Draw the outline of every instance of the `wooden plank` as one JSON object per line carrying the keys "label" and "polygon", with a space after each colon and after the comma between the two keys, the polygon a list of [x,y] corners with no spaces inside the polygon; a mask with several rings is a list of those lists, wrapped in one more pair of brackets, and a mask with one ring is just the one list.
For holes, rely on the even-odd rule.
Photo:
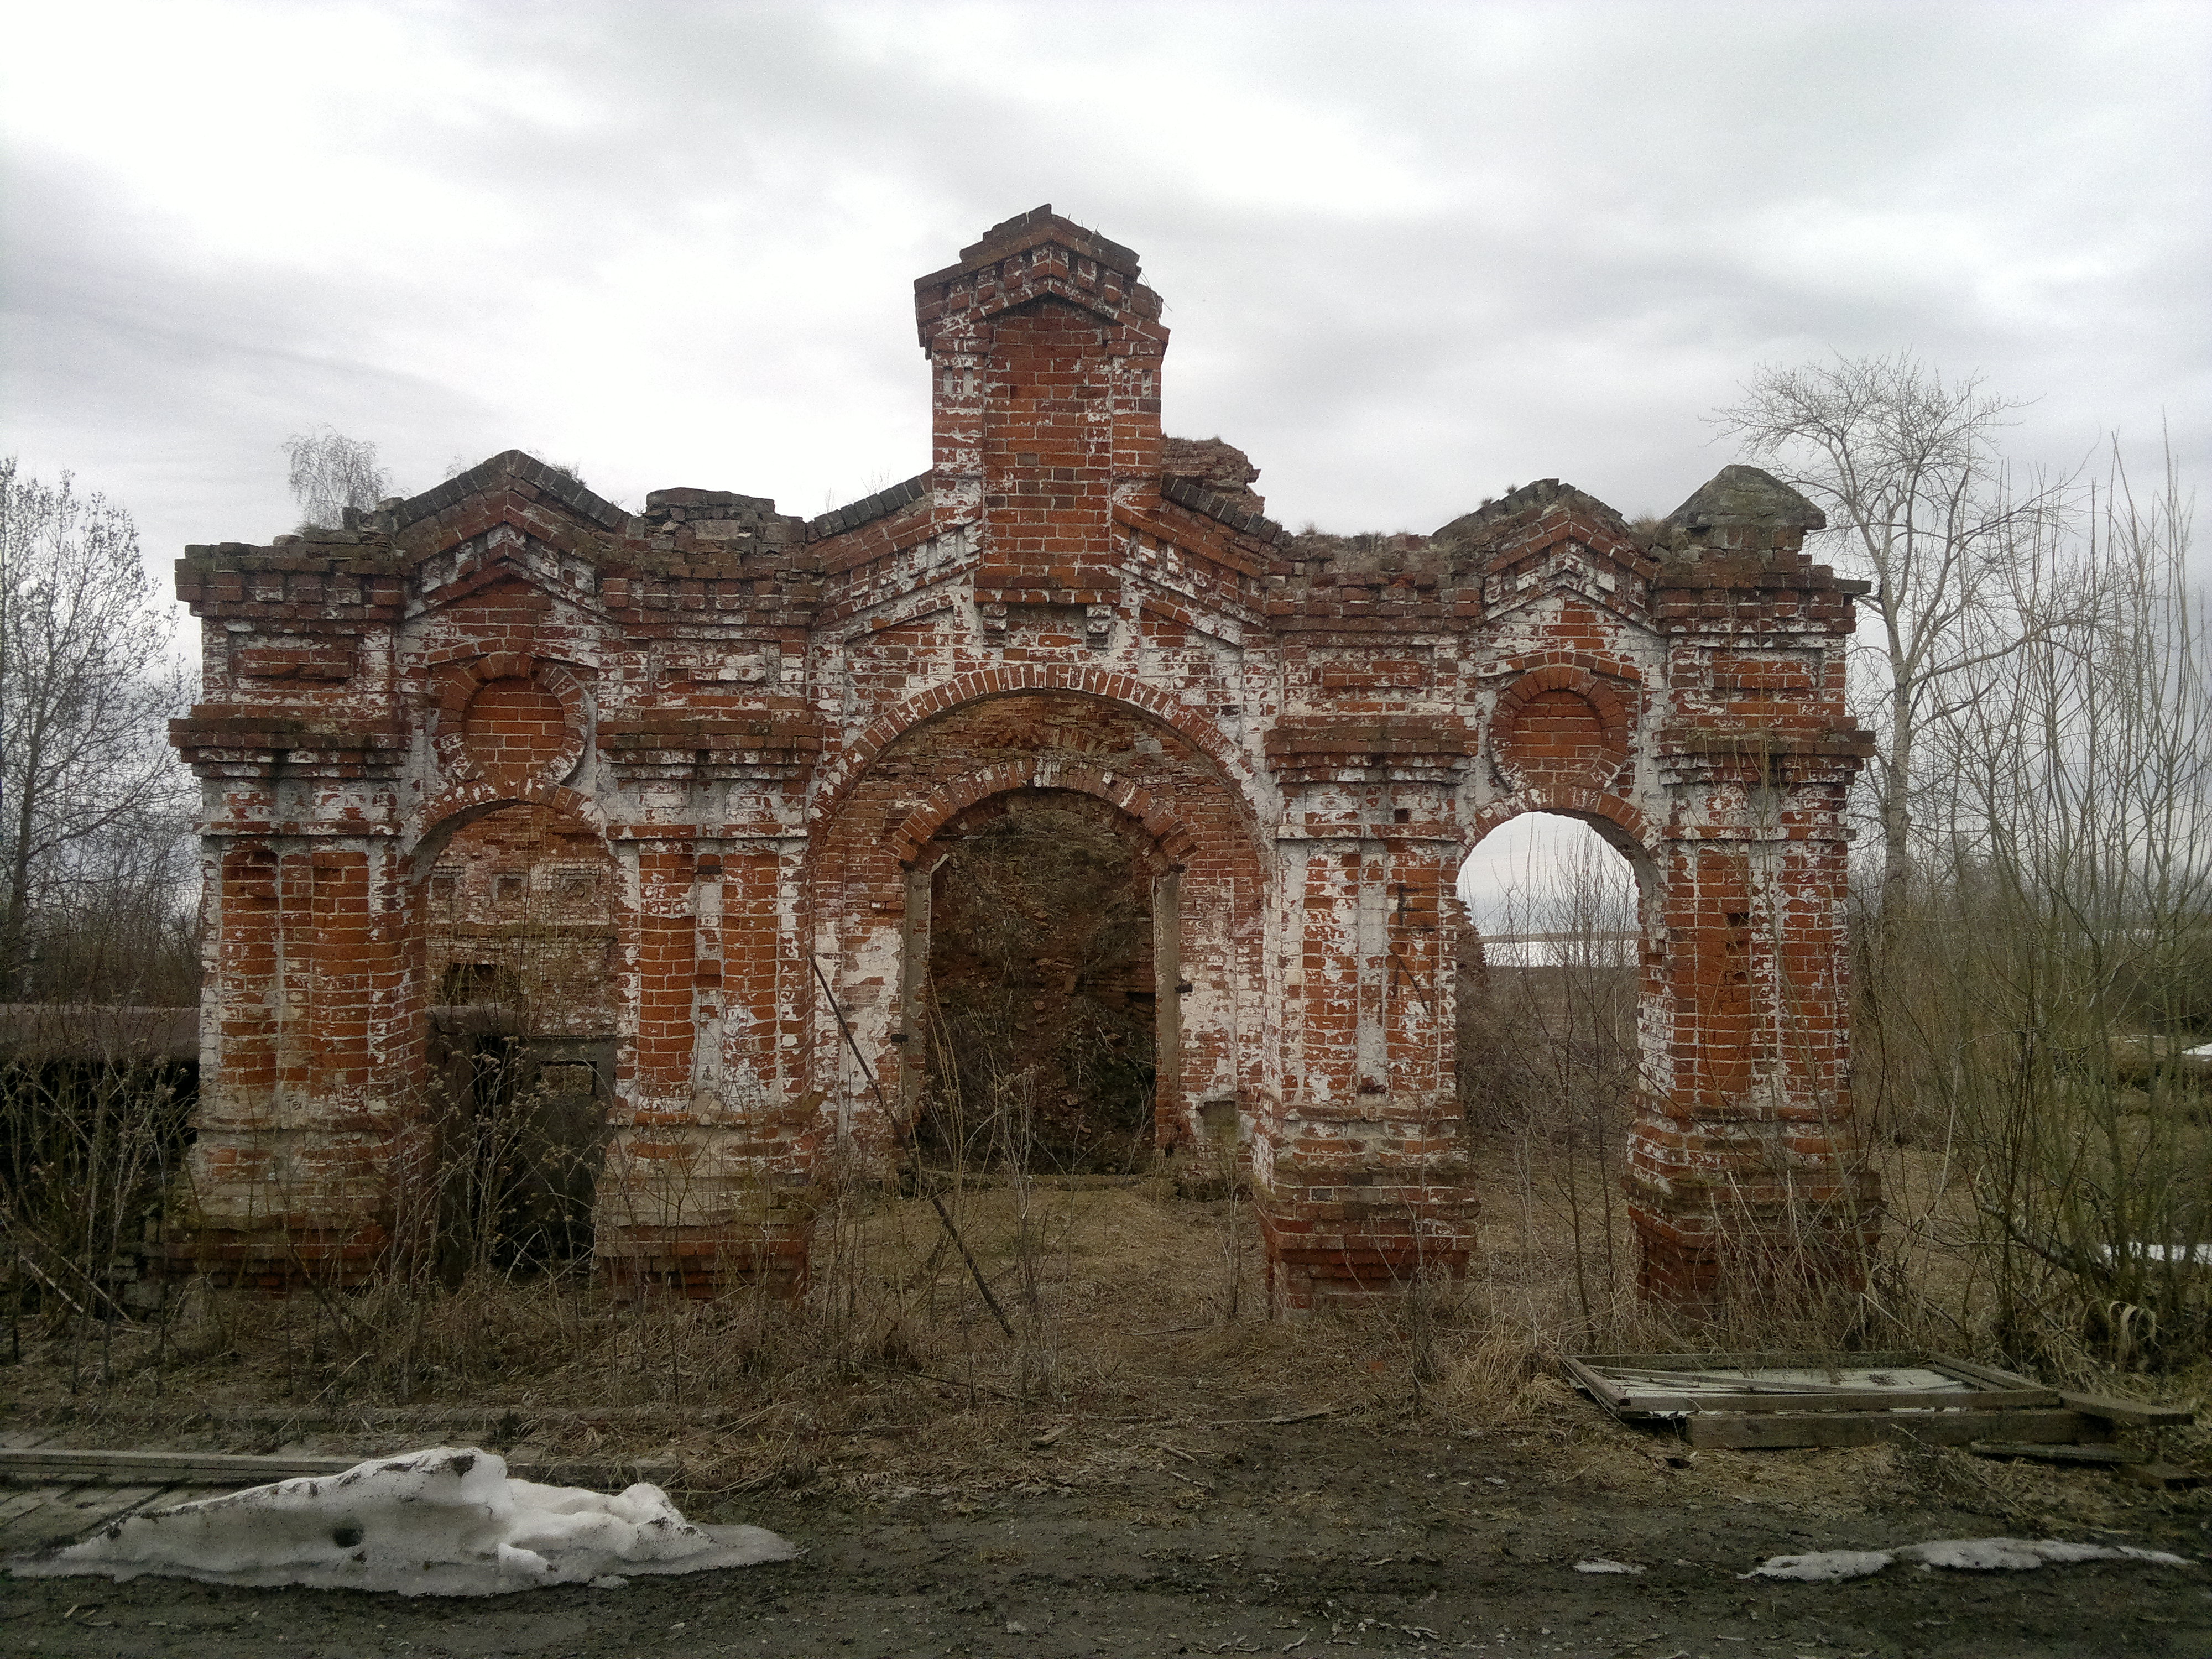
{"label": "wooden plank", "polygon": [[51,1541],[76,1541],[154,1500],[169,1489],[161,1485],[117,1486],[102,1485],[82,1486],[38,1513],[47,1516]]}
{"label": "wooden plank", "polygon": [[1931,1444],[1965,1444],[1978,1439],[2041,1443],[2097,1443],[2109,1437],[2109,1427],[2098,1419],[2062,1408],[1988,1412],[1971,1410],[1907,1413],[1705,1413],[1686,1419],[1685,1437],[1692,1446],[1761,1449],[1860,1445],[1906,1440]]}
{"label": "wooden plank", "polygon": [[1591,1367],[1679,1371],[1731,1371],[1747,1370],[1815,1369],[1875,1370],[1929,1365],[1929,1358],[1924,1354],[1900,1352],[1839,1354],[1834,1352],[1776,1351],[1749,1352],[1636,1353],[1577,1355],[1578,1361]]}
{"label": "wooden plank", "polygon": [[94,1481],[245,1486],[295,1478],[337,1474],[356,1465],[360,1458],[281,1456],[35,1448],[24,1450],[0,1450],[0,1480],[42,1483]]}
{"label": "wooden plank", "polygon": [[[93,1417],[106,1425],[142,1425],[150,1432],[181,1432],[251,1425],[278,1431],[352,1434],[374,1431],[489,1433],[509,1423],[538,1428],[663,1423],[682,1428],[729,1426],[758,1416],[757,1409],[737,1407],[684,1405],[670,1402],[555,1409],[526,1406],[422,1407],[225,1405],[219,1408],[154,1406],[137,1401],[103,1404],[96,1413],[64,1407],[17,1413],[27,1421],[66,1425]],[[1133,1182],[1147,1178],[1112,1176],[1100,1179]]]}
{"label": "wooden plank", "polygon": [[[366,1460],[357,1456],[283,1456],[39,1448],[16,1452],[0,1450],[0,1483],[40,1486],[97,1484],[190,1486],[229,1490],[299,1478],[322,1478],[343,1473]],[[650,1460],[613,1463],[560,1461],[508,1464],[510,1475],[551,1485],[569,1485],[617,1490],[641,1480],[665,1485],[678,1471],[674,1462]]]}
{"label": "wooden plank", "polygon": [[[2182,1426],[2195,1423],[2196,1413],[2183,1408],[2162,1407],[2143,1401],[2091,1395],[2060,1389],[2055,1391],[2068,1407],[2112,1422],[2131,1427]],[[1940,1367],[1972,1379],[2019,1385],[2027,1382],[2012,1374],[1948,1356],[1937,1356],[1936,1362]]]}
{"label": "wooden plank", "polygon": [[2008,1390],[1839,1390],[1827,1394],[1786,1395],[1692,1394],[1677,1395],[1627,1392],[1619,1410],[1633,1414],[1674,1414],[1685,1413],[1870,1412],[1960,1408],[1998,1410],[2059,1407],[2063,1402],[2057,1391],[2032,1387]]}
{"label": "wooden plank", "polygon": [[24,1449],[51,1443],[55,1437],[52,1430],[15,1430],[0,1434],[0,1449]]}
{"label": "wooden plank", "polygon": [[2164,1463],[2147,1462],[2122,1468],[2117,1472],[2121,1478],[2137,1484],[2161,1490],[2191,1488],[2207,1484],[2208,1477],[2204,1474]]}
{"label": "wooden plank", "polygon": [[1931,1368],[1945,1371],[1980,1385],[1996,1388],[2017,1388],[2043,1386],[2023,1376],[1946,1354],[1933,1355],[1926,1362]]}
{"label": "wooden plank", "polygon": [[1674,1383],[1705,1384],[1709,1389],[1724,1388],[1744,1394],[1796,1397],[1827,1395],[1845,1385],[1824,1382],[1799,1382],[1769,1376],[1711,1370],[1666,1373],[1622,1367],[1610,1369],[1607,1374],[1626,1389]]}
{"label": "wooden plank", "polygon": [[[1918,1354],[1875,1354],[1812,1356],[1777,1354],[1569,1357],[1565,1363],[1571,1373],[1615,1414],[1675,1416],[1700,1412],[1870,1412],[1959,1407],[1989,1411],[2059,1407],[2058,1391],[2009,1375],[1965,1376]],[[1916,1370],[1957,1376],[1963,1388],[1876,1388],[1731,1375],[1727,1365],[1737,1359],[1771,1362],[1765,1365],[1744,1364],[1742,1370],[1784,1369],[1861,1373],[1887,1370]],[[1679,1392],[1665,1386],[1674,1378],[1722,1385]]]}
{"label": "wooden plank", "polygon": [[2061,1389],[2061,1398],[2069,1407],[2110,1422],[2130,1427],[2182,1426],[2195,1423],[2196,1414],[2193,1411],[2154,1406],[2148,1402],[2087,1395]]}
{"label": "wooden plank", "polygon": [[51,1506],[65,1501],[75,1486],[53,1484],[21,1495],[31,1500],[0,1527],[0,1555],[42,1547],[47,1541]]}
{"label": "wooden plank", "polygon": [[0,1498],[0,1534],[3,1534],[6,1526],[18,1517],[43,1504],[57,1488],[45,1490],[19,1491]]}
{"label": "wooden plank", "polygon": [[1569,1356],[1563,1358],[1564,1366],[1600,1403],[1616,1412],[1621,1410],[1624,1392],[1619,1384],[1603,1376],[1581,1359]]}
{"label": "wooden plank", "polygon": [[1993,1458],[2011,1458],[2068,1464],[2112,1467],[2150,1462],[2148,1452],[2109,1444],[2036,1443],[2016,1442],[1973,1441],[1966,1448],[1972,1455]]}

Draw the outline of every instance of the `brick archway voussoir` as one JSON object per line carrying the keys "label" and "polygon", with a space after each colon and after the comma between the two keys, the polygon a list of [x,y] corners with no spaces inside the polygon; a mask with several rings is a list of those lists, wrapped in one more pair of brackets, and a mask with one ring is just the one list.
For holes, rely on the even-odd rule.
{"label": "brick archway voussoir", "polygon": [[1661,836],[1648,817],[1627,800],[1605,791],[1576,787],[1536,786],[1517,791],[1490,805],[1468,822],[1468,850],[1510,820],[1531,812],[1547,812],[1580,818],[1605,820],[1627,835],[1647,857],[1657,861],[1661,855]]}
{"label": "brick archway voussoir", "polygon": [[414,839],[414,854],[439,838],[439,833],[457,818],[472,819],[507,806],[535,805],[556,811],[584,823],[605,841],[611,828],[604,810],[590,795],[567,787],[534,780],[518,784],[500,784],[479,778],[459,783],[434,798],[424,811],[422,830]]}
{"label": "brick archway voussoir", "polygon": [[1634,661],[1624,657],[1599,654],[1556,645],[1531,649],[1501,659],[1498,668],[1501,674],[1518,675],[1542,668],[1562,666],[1586,672],[1602,683],[1613,682],[1622,689],[1624,696],[1639,696],[1645,684],[1643,671]]}
{"label": "brick archway voussoir", "polygon": [[1034,665],[1019,668],[972,671],[925,690],[872,720],[831,767],[808,817],[817,824],[829,822],[882,754],[914,728],[939,714],[968,704],[1004,696],[1058,692],[1124,703],[1169,726],[1215,764],[1247,811],[1250,811],[1249,781],[1243,767],[1220,732],[1186,704],[1126,673],[1085,666]]}
{"label": "brick archway voussoir", "polygon": [[1152,792],[1102,767],[1046,756],[1011,762],[969,772],[940,785],[890,831],[887,838],[900,863],[912,866],[943,826],[972,806],[999,795],[1027,787],[1069,790],[1103,799],[1135,821],[1169,860],[1181,860],[1194,843],[1194,836]]}

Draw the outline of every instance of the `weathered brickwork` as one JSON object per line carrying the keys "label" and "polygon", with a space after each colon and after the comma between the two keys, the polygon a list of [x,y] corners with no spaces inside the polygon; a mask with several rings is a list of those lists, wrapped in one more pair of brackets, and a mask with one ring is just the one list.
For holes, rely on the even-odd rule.
{"label": "weathered brickwork", "polygon": [[730,491],[665,489],[634,515],[517,452],[332,531],[187,550],[178,583],[203,623],[206,699],[174,733],[205,783],[209,973],[197,1178],[199,1261],[241,1276],[358,1273],[422,1224],[428,1031],[459,1002],[519,1002],[548,1035],[613,1044],[594,1249],[611,1275],[704,1288],[747,1279],[801,1284],[819,1183],[884,1167],[913,1103],[936,835],[1007,791],[1072,790],[1109,804],[1152,871],[1162,1146],[1236,1134],[1259,1199],[1277,1305],[1292,1310],[1455,1268],[1469,1249],[1467,1169],[1455,1102],[1455,870],[1482,834],[1530,810],[1586,818],[1632,862],[1643,890],[1644,1106],[1632,1138],[1631,1197],[1651,1291],[1697,1301],[1747,1264],[1844,1273],[1875,1207],[1850,1146],[1842,796],[1865,747],[1842,698],[1854,591],[1801,551],[1817,514],[1765,474],[1729,467],[1650,536],[1556,481],[1521,488],[1426,537],[1292,537],[1267,518],[1245,458],[1224,444],[1162,439],[1159,383],[1168,334],[1133,253],[1041,209],[1000,226],[915,289],[934,416],[929,471],[811,522]]}

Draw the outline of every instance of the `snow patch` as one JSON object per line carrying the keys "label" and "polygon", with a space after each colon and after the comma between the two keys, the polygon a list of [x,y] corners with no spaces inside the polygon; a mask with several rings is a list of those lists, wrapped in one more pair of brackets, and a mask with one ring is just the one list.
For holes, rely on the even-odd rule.
{"label": "snow patch", "polygon": [[1741,1578],[1763,1577],[1810,1582],[1835,1582],[1875,1574],[1898,1560],[1916,1563],[1925,1570],[1937,1567],[1966,1571],[2027,1571],[2044,1566],[2098,1560],[2134,1560],[2164,1565],[2189,1565],[2187,1557],[2128,1546],[2106,1546],[2054,1540],[2033,1540],[1995,1539],[1938,1540],[1904,1547],[1893,1552],[1841,1550],[1773,1557]]}
{"label": "snow patch", "polygon": [[1577,1562],[1573,1570],[1578,1572],[1589,1574],[1617,1574],[1637,1575],[1644,1572],[1644,1567],[1601,1558],[1593,1558]]}
{"label": "snow patch", "polygon": [[[2121,1247],[2124,1255],[2148,1263],[2203,1266],[2212,1265],[2212,1243],[2151,1243],[2136,1241]],[[2093,1252],[2100,1261],[2111,1262],[2115,1257],[2114,1248],[2109,1245],[2098,1245]]]}
{"label": "snow patch", "polygon": [[641,1482],[614,1496],[510,1478],[501,1456],[475,1449],[440,1448],[362,1463],[339,1475],[293,1480],[123,1518],[87,1540],[50,1554],[9,1564],[18,1576],[108,1575],[121,1582],[145,1573],[247,1586],[300,1585],[389,1591],[409,1595],[484,1595],[574,1582],[615,1589],[625,1575],[681,1573],[792,1559],[800,1552],[787,1540],[761,1528],[689,1523],[659,1486]]}
{"label": "snow patch", "polygon": [[1838,1550],[1771,1558],[1750,1573],[1738,1576],[1742,1578],[1762,1577],[1816,1583],[1840,1581],[1870,1575],[1889,1566],[1895,1558],[1888,1552]]}
{"label": "snow patch", "polygon": [[1930,1568],[1940,1567],[1971,1571],[2026,1571],[2048,1565],[2063,1565],[2094,1560],[2137,1560],[2164,1565],[2189,1565],[2187,1559],[2170,1553],[2123,1546],[2114,1547],[2051,1540],[2030,1540],[2000,1539],[1940,1540],[1906,1547],[1897,1552],[1898,1559]]}

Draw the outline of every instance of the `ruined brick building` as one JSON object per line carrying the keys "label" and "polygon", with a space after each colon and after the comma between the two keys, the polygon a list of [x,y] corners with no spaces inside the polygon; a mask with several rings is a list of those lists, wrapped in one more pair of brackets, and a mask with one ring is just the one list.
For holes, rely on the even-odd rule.
{"label": "ruined brick building", "polygon": [[1800,550],[1818,514],[1765,473],[1728,467],[1651,534],[1557,481],[1522,487],[1425,537],[1293,536],[1267,519],[1237,451],[1161,435],[1162,307],[1130,252],[1042,209],[1003,223],[915,288],[935,430],[928,471],[811,521],[733,492],[672,488],[633,514],[519,452],[327,531],[187,550],[179,589],[204,622],[204,698],[174,735],[204,783],[209,973],[195,1174],[198,1261],[225,1273],[358,1272],[410,1227],[410,1192],[433,1158],[426,1081],[481,1005],[523,1021],[544,1085],[602,1140],[587,1246],[610,1273],[703,1285],[803,1276],[817,1185],[831,1169],[882,1167],[894,1134],[859,1055],[897,1114],[918,1102],[933,868],[963,818],[1021,791],[1091,797],[1150,872],[1160,1145],[1237,1144],[1257,1198],[1276,1305],[1293,1309],[1456,1263],[1468,1249],[1467,1166],[1453,1079],[1454,877],[1472,844],[1516,813],[1562,812],[1592,823],[1634,866],[1643,897],[1643,1103],[1631,1145],[1631,1204],[1654,1293],[1702,1297],[1740,1248],[1847,1244],[1869,1224],[1871,1198],[1849,1158],[1843,795],[1865,748],[1843,701],[1853,590]]}

